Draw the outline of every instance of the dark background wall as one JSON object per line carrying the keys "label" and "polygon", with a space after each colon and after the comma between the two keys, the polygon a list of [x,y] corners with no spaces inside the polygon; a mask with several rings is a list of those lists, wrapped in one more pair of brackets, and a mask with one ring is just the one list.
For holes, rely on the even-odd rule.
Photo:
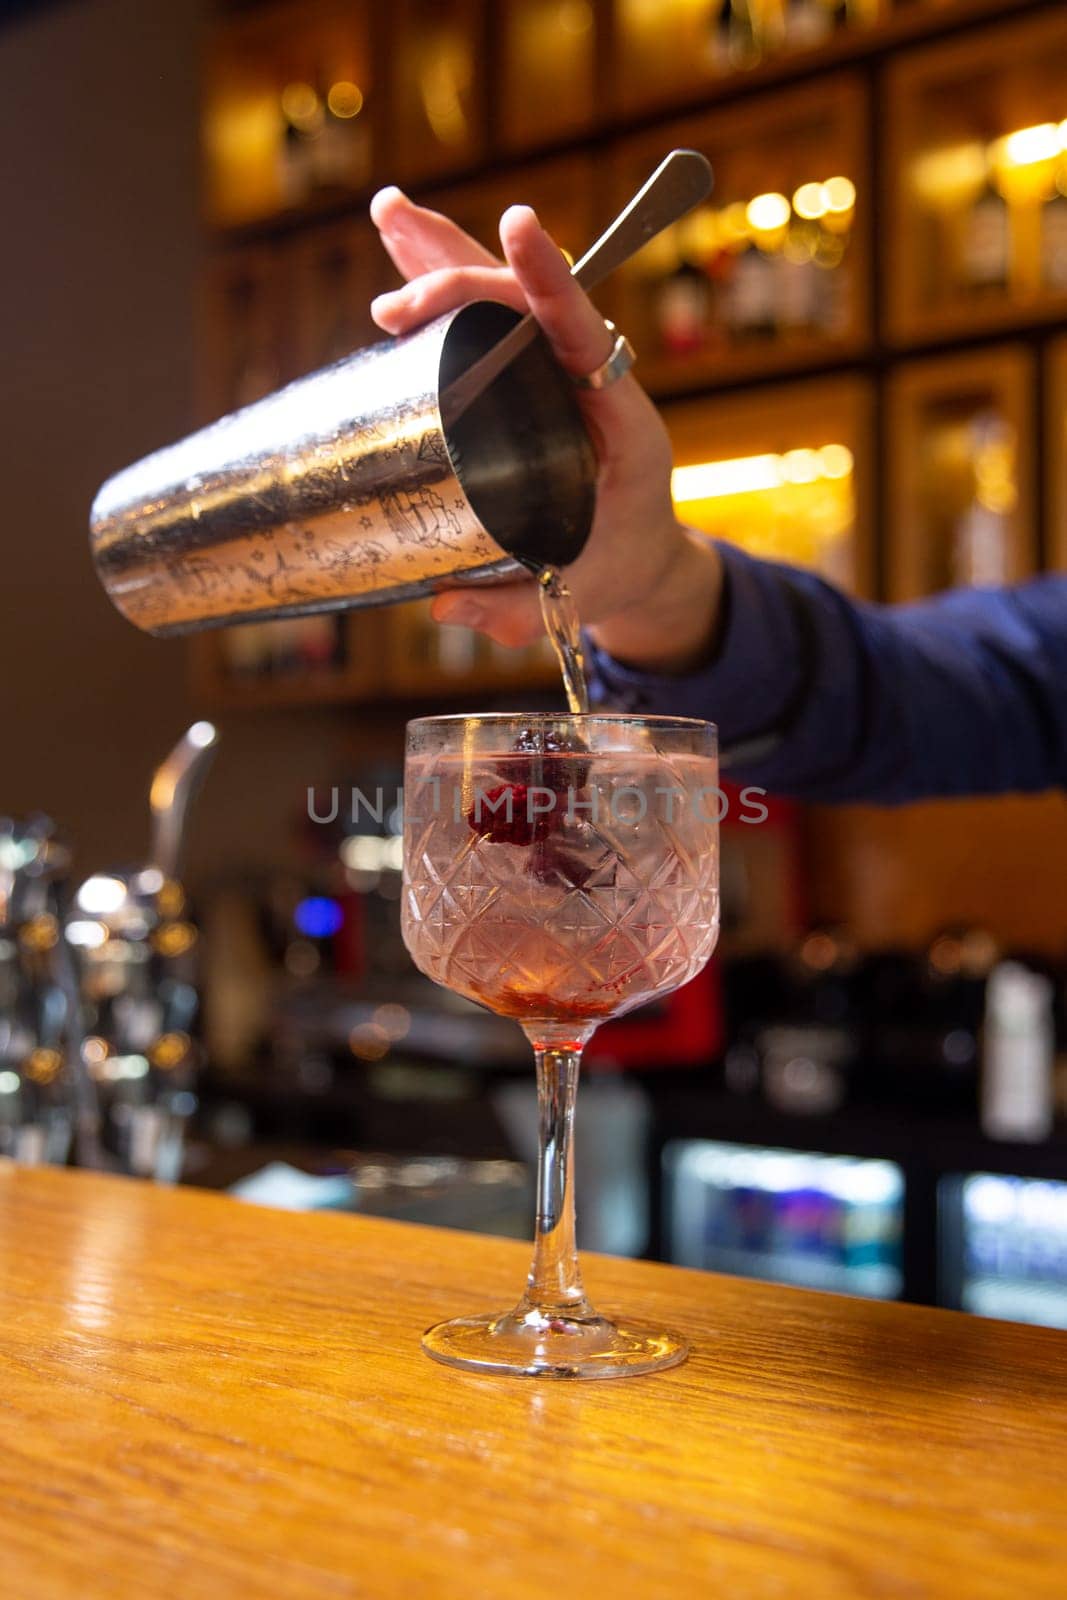
{"label": "dark background wall", "polygon": [[[86,532],[91,496],[108,473],[187,430],[192,420],[198,235],[197,81],[200,0],[60,0],[22,13],[0,29],[0,215],[0,344],[5,369],[0,397],[0,543],[0,814],[45,810],[57,818],[75,845],[80,868],[139,859],[145,846],[146,788],[151,768],[192,718],[205,712],[190,696],[185,646],[142,637],[111,609],[90,568]],[[221,718],[224,744],[201,800],[193,840],[194,876],[249,859],[276,860],[307,785],[336,775],[354,718],[343,712],[313,712]]]}

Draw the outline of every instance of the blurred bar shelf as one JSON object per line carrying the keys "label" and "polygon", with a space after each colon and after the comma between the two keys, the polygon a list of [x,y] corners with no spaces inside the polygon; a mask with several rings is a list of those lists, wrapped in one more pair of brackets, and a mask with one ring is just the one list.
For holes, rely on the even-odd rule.
{"label": "blurred bar shelf", "polygon": [[[723,9],[713,0],[472,0],[408,0],[391,5],[283,3],[217,7],[208,33],[203,152],[209,225],[222,231],[300,226],[307,217],[359,209],[380,182],[402,180],[416,185],[451,172],[463,180],[520,164],[533,153],[560,153],[614,142],[636,127],[736,100],[853,63],[878,62],[917,42],[971,29],[990,18],[1041,9],[1049,0],[864,0],[851,7],[857,21],[779,50],[773,36],[787,39],[772,4],[755,65],[711,70],[719,53],[712,24]],[[295,183],[287,180],[286,127],[314,134],[332,58],[356,76],[370,165],[361,186],[354,156],[342,183],[303,180],[298,159]],[[684,18],[669,84],[665,52],[649,54],[647,14],[669,10]],[[431,30],[442,45],[448,69],[428,80],[412,43],[416,29]],[[529,76],[529,40],[545,48],[556,69],[535,87]],[[321,104],[295,102],[295,125],[281,108],[281,93],[292,84],[311,86]],[[507,105],[519,87],[524,107],[518,114]],[[702,35],[712,40],[710,49],[689,48]],[[290,133],[288,142],[299,155],[299,141]]]}
{"label": "blurred bar shelf", "polygon": [[341,703],[382,698],[388,691],[383,665],[387,643],[383,614],[364,610],[347,614],[324,614],[308,618],[256,623],[200,634],[192,639],[192,684],[203,703],[216,710],[253,710],[277,707]]}
{"label": "blurred bar shelf", "polygon": [[1009,23],[907,55],[891,67],[888,81],[889,139],[888,321],[893,342],[903,345],[950,334],[1003,329],[1062,318],[1067,306],[1067,27],[1061,7],[1056,13]]}
{"label": "blurred bar shelf", "polygon": [[335,204],[366,191],[373,178],[384,133],[373,11],[369,0],[301,0],[301,4],[273,4],[224,18],[211,30],[203,97],[203,143],[206,218],[214,228],[246,224],[288,211]]}
{"label": "blurred bar shelf", "polygon": [[533,691],[558,687],[559,669],[547,637],[522,650],[507,649],[465,627],[440,627],[429,619],[429,602],[419,601],[391,609],[385,620],[387,631],[385,678],[390,696],[421,698],[451,698],[519,689]]}
{"label": "blurred bar shelf", "polygon": [[[873,388],[864,379],[842,378],[784,385],[770,392],[690,401],[666,408],[664,414],[675,448],[674,499],[683,520],[711,536],[729,539],[756,555],[808,567],[853,593],[868,597],[873,591],[873,549],[870,533],[873,510]],[[708,440],[715,440],[716,459],[708,460]]]}
{"label": "blurred bar shelf", "polygon": [[[218,7],[207,29],[204,106],[205,222],[208,239],[198,411],[205,422],[378,337],[369,300],[400,282],[364,209],[377,183],[399,180],[496,252],[500,212],[511,202],[530,203],[565,251],[576,257],[671,145],[694,144],[712,159],[717,184],[710,202],[603,287],[597,302],[633,339],[644,385],[663,404],[676,447],[680,509],[689,522],[763,553],[807,565],[866,598],[912,599],[953,582],[1021,578],[1046,563],[1067,568],[1067,339],[1054,337],[1067,311],[1067,31],[1062,0],[855,0],[850,15],[821,0],[763,8],[759,47],[743,45],[743,10],[705,0],[400,0],[393,5],[286,2]],[[194,641],[196,686],[216,707],[511,694],[554,687],[552,661],[540,647],[514,656],[456,630],[435,631],[424,603],[354,618],[232,631]]]}
{"label": "blurred bar shelf", "polygon": [[861,80],[847,74],[777,95],[771,107],[760,101],[677,123],[619,146],[615,166],[615,198],[620,205],[669,146],[693,146],[708,155],[717,176],[713,200],[653,242],[618,275],[618,321],[626,327],[642,359],[642,378],[653,393],[663,394],[814,365],[828,366],[865,352],[870,342],[866,105]]}

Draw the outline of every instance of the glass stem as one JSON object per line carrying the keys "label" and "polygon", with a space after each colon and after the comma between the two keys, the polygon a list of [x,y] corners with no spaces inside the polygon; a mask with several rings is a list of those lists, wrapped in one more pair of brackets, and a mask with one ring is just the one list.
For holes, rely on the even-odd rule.
{"label": "glass stem", "polygon": [[539,1148],[534,1256],[528,1279],[525,1305],[549,1311],[557,1310],[572,1315],[577,1311],[589,1311],[576,1258],[573,1125],[582,1043],[571,1039],[566,1044],[535,1039],[539,1112]]}

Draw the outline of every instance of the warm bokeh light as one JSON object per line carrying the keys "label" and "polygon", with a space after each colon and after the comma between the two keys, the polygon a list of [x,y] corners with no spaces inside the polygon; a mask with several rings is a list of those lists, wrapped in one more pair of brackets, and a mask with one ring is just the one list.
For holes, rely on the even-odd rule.
{"label": "warm bokeh light", "polygon": [[825,446],[818,452],[820,464],[821,475],[830,480],[842,479],[851,475],[854,469],[854,459],[851,451],[844,445],[831,443]]}
{"label": "warm bokeh light", "polygon": [[181,1064],[188,1056],[191,1044],[189,1034],[178,1031],[163,1034],[150,1049],[149,1056],[152,1065],[161,1070],[168,1071]]}
{"label": "warm bokeh light", "polygon": [[995,142],[991,152],[993,161],[997,166],[1010,167],[1020,167],[1055,159],[1060,155],[1062,147],[1059,126],[1053,123],[1045,123],[1015,131]]}
{"label": "warm bokeh light", "polygon": [[823,186],[827,202],[828,211],[833,214],[842,214],[853,210],[856,202],[856,189],[854,184],[849,178],[842,176],[834,176],[827,180]]}
{"label": "warm bokeh light", "polygon": [[154,933],[152,941],[157,951],[165,957],[172,958],[185,954],[197,942],[197,931],[191,924],[183,922],[173,922],[161,925]]}
{"label": "warm bokeh light", "polygon": [[707,205],[696,208],[690,215],[652,241],[641,252],[639,269],[645,277],[656,282],[676,270],[682,261],[706,264],[721,252],[737,253],[754,241],[765,254],[780,252],[793,264],[805,264],[815,260],[824,268],[836,266],[844,256],[847,234],[851,228],[856,199],[856,187],[849,178],[837,176],[822,182],[809,181],[796,188],[791,199],[775,190],[762,193],[747,201],[734,201],[719,210]]}
{"label": "warm bokeh light", "polygon": [[763,454],[679,467],[672,473],[672,495],[677,504],[731,496],[754,494],[776,489],[785,484],[813,483],[821,480],[838,481],[851,475],[854,467],[852,452],[843,444],[831,443],[817,450],[808,448],[792,450],[783,454]]}
{"label": "warm bokeh light", "polygon": [[988,162],[985,147],[974,141],[930,151],[916,161],[912,173],[914,188],[918,198],[931,208],[964,206],[977,195],[986,181]]}
{"label": "warm bokeh light", "polygon": [[59,926],[56,918],[51,913],[44,913],[33,918],[22,926],[19,932],[19,943],[27,951],[38,953],[46,952],[55,947],[59,937]]}
{"label": "warm bokeh light", "polygon": [[373,1023],[364,1023],[356,1025],[349,1037],[349,1046],[352,1053],[359,1059],[370,1061],[380,1060],[388,1053],[391,1041],[385,1029]]}
{"label": "warm bokeh light", "polygon": [[350,119],[356,117],[364,107],[364,95],[356,84],[349,81],[339,81],[331,86],[327,95],[327,105],[330,112],[336,117],[343,119]]}
{"label": "warm bokeh light", "polygon": [[280,99],[281,108],[284,116],[293,126],[305,131],[314,127],[322,116],[322,106],[318,95],[313,87],[305,82],[293,82],[286,85],[281,92]]}
{"label": "warm bokeh light", "polygon": [[745,242],[748,237],[747,207],[744,202],[734,202],[726,207],[719,215],[719,223],[724,243],[727,247],[739,245]]}
{"label": "warm bokeh light", "polygon": [[800,186],[793,195],[792,207],[799,218],[806,220],[817,220],[826,214],[830,207],[830,201],[824,183],[809,182]]}
{"label": "warm bokeh light", "polygon": [[33,1081],[43,1086],[53,1081],[62,1068],[63,1058],[58,1050],[41,1047],[32,1051],[25,1064],[25,1073]]}
{"label": "warm bokeh light", "polygon": [[1067,146],[1067,123],[1040,123],[1012,131],[986,145],[975,140],[926,152],[913,163],[912,178],[915,193],[930,209],[957,210],[974,203],[991,174],[1002,196],[1014,205],[1041,201],[1053,195],[1060,179],[1060,169]]}
{"label": "warm bokeh light", "polygon": [[406,1036],[411,1027],[411,1016],[406,1007],[393,1003],[387,1003],[377,1007],[373,1013],[372,1022],[391,1041],[396,1041]]}
{"label": "warm bokeh light", "polygon": [[777,488],[781,483],[778,454],[767,454],[678,467],[672,473],[672,494],[676,503],[682,505],[715,498],[756,493]]}
{"label": "warm bokeh light", "polygon": [[832,442],[820,447],[800,447],[780,453],[768,453],[678,467],[672,477],[673,498],[686,522],[713,537],[724,538],[757,555],[806,566],[846,585],[853,580],[850,540],[855,514],[852,452],[841,442]]}
{"label": "warm bokeh light", "polygon": [[754,197],[746,206],[746,219],[750,228],[756,233],[773,233],[784,229],[789,223],[791,212],[790,204],[786,196],[775,192],[769,192]]}
{"label": "warm bokeh light", "polygon": [[158,892],[157,901],[158,909],[163,916],[171,918],[180,916],[185,906],[185,894],[183,888],[175,879],[165,880]]}
{"label": "warm bokeh light", "polygon": [[818,453],[810,448],[802,448],[786,452],[780,459],[780,470],[783,482],[794,484],[812,484],[822,475]]}

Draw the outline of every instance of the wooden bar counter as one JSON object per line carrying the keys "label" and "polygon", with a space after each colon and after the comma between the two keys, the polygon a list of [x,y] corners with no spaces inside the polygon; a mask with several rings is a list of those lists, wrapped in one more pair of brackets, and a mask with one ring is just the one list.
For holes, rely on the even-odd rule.
{"label": "wooden bar counter", "polygon": [[934,1311],[863,1302],[645,1264],[588,1258],[588,1287],[603,1308],[663,1319],[688,1333],[695,1350],[687,1365],[656,1376],[599,1383],[538,1382],[464,1374],[432,1363],[419,1350],[418,1332],[437,1317],[514,1301],[528,1261],[522,1245],[342,1215],[296,1215],[252,1208],[222,1196],[0,1164],[0,1594],[19,1599],[330,1600],[334,1597],[640,1597],[832,1600],[1065,1596],[1067,1592],[1067,1335]]}

